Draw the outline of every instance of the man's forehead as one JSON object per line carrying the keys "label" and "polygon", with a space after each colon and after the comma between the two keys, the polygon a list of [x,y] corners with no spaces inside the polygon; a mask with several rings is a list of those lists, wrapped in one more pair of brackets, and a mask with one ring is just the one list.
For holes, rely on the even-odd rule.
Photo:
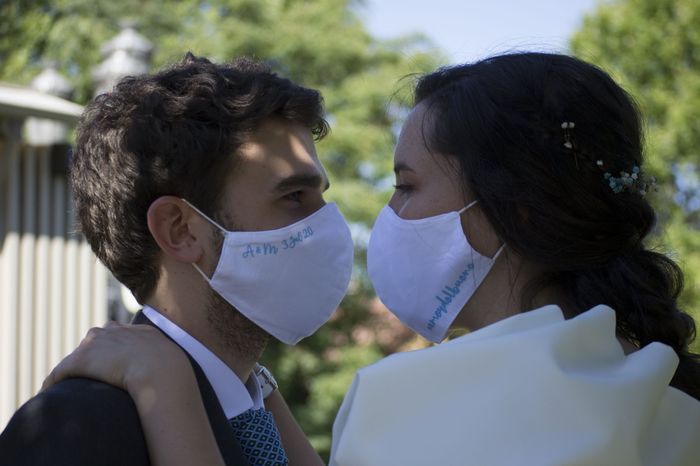
{"label": "man's forehead", "polygon": [[313,145],[313,135],[311,129],[299,122],[288,120],[281,118],[274,117],[263,120],[253,131],[251,131],[245,140],[253,142],[260,142],[271,139],[282,141],[292,135],[302,140],[307,144]]}
{"label": "man's forehead", "polygon": [[246,136],[238,151],[240,155],[248,159],[258,159],[277,154],[284,155],[289,152],[294,153],[307,153],[312,156],[316,156],[313,136],[310,129],[298,123],[274,118],[266,120]]}
{"label": "man's forehead", "polygon": [[302,125],[282,120],[272,120],[264,123],[246,139],[237,151],[237,162],[236,177],[245,177],[254,179],[265,187],[271,187],[288,178],[295,178],[307,182],[309,178],[321,178],[321,184],[326,183],[325,174],[322,168],[315,149],[313,136],[310,130]]}

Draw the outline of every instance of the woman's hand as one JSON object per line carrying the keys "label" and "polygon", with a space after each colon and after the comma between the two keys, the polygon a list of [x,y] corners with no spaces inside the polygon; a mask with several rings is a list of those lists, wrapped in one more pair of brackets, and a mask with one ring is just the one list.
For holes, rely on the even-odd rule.
{"label": "woman's hand", "polygon": [[110,322],[102,328],[91,328],[78,347],[55,367],[43,383],[42,390],[66,378],[77,377],[92,378],[125,389],[135,398],[154,383],[163,382],[171,376],[177,376],[184,371],[191,371],[189,362],[183,352],[157,329],[148,325],[125,325]]}

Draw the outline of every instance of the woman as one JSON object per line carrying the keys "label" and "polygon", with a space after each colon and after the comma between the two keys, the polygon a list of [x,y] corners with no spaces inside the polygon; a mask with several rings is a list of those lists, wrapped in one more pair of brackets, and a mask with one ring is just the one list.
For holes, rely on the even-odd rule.
{"label": "woman", "polygon": [[[645,196],[655,183],[643,173],[641,122],[631,98],[602,71],[575,58],[551,54],[527,53],[494,57],[472,64],[441,69],[418,80],[414,107],[400,135],[395,155],[396,191],[377,220],[368,249],[368,271],[379,297],[405,324],[436,343],[452,328],[465,327],[473,333],[427,350],[395,355],[359,372],[335,423],[331,464],[696,464],[700,450],[700,363],[687,349],[695,334],[694,320],[677,308],[676,298],[682,286],[682,272],[670,259],[645,247],[644,240],[656,222],[654,213]],[[171,410],[150,409],[143,399],[161,386],[188,386],[166,382],[168,377],[192,378],[183,360],[182,370],[164,370],[157,360],[182,360],[176,349],[164,344],[159,358],[149,361],[130,357],[142,345],[151,346],[152,330],[108,326],[104,331],[93,330],[79,349],[55,370],[48,382],[74,375],[93,376],[125,387],[137,402],[151,450],[167,449],[172,432],[193,442],[191,463],[216,449],[191,393],[172,394]]]}

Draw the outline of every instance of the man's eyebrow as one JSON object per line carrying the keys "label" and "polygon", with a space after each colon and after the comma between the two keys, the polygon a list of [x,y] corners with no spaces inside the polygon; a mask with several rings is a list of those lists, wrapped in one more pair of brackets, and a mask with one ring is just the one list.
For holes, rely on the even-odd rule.
{"label": "man's eyebrow", "polygon": [[394,173],[398,173],[401,171],[408,171],[415,172],[410,166],[403,162],[399,162],[394,165]]}
{"label": "man's eyebrow", "polygon": [[296,188],[301,188],[305,187],[310,188],[317,188],[321,186],[325,180],[324,191],[328,189],[330,185],[330,183],[318,174],[314,173],[315,174],[298,174],[287,177],[278,182],[273,189],[274,193],[282,194]]}

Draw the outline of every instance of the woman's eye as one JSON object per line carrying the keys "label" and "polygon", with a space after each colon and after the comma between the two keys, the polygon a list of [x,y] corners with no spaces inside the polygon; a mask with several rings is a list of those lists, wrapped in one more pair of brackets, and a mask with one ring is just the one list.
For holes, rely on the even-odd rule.
{"label": "woman's eye", "polygon": [[405,184],[395,184],[393,186],[395,190],[402,193],[406,193],[410,191],[413,188],[409,185]]}

